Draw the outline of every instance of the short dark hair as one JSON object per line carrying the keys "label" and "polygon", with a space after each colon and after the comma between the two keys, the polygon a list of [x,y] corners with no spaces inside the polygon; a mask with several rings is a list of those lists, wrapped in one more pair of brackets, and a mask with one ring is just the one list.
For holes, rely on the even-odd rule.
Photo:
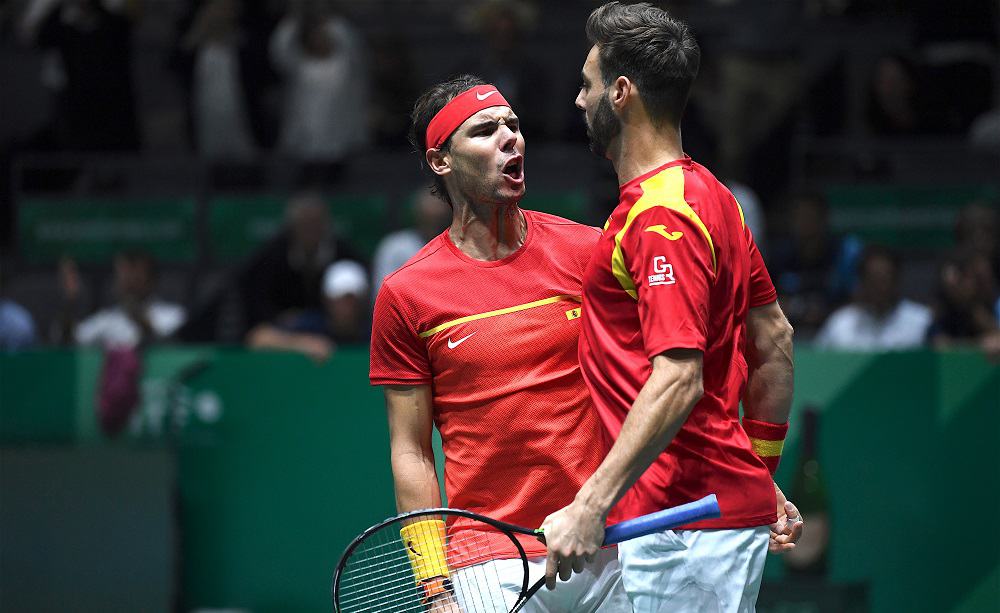
{"label": "short dark hair", "polygon": [[599,7],[590,14],[586,27],[588,41],[599,48],[599,64],[605,86],[609,86],[617,76],[625,76],[637,84],[642,100],[652,121],[658,124],[668,121],[679,125],[700,64],[700,49],[692,33],[685,23],[670,16],[666,11],[646,3],[628,4],[613,1]]}
{"label": "short dark hair", "polygon": [[[464,74],[433,86],[426,91],[416,100],[411,115],[411,124],[409,134],[409,139],[419,156],[423,168],[424,156],[427,149],[426,135],[429,124],[436,114],[449,102],[460,94],[474,87],[487,84],[484,80],[474,75]],[[443,179],[429,170],[433,180],[432,193],[452,204],[445,187]],[[450,147],[451,136],[449,136],[439,149],[446,150]]]}

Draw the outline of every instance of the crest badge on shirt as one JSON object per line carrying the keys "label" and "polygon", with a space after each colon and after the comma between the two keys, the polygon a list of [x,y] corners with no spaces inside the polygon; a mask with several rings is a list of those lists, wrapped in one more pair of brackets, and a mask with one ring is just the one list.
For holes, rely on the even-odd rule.
{"label": "crest badge on shirt", "polygon": [[666,262],[666,256],[654,256],[652,266],[652,273],[648,277],[648,284],[650,287],[654,286],[675,284],[676,282],[673,269],[672,264]]}

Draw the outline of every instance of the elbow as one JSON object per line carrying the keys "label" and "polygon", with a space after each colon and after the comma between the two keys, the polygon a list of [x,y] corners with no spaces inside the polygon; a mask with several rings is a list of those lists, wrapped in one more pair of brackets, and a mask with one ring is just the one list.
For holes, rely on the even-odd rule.
{"label": "elbow", "polygon": [[692,367],[687,369],[683,377],[679,380],[680,385],[675,392],[679,392],[680,397],[685,399],[685,406],[690,408],[699,402],[704,395],[704,383],[701,368]]}
{"label": "elbow", "polygon": [[794,330],[792,325],[784,318],[776,333],[778,345],[785,349],[790,356],[793,344]]}
{"label": "elbow", "polygon": [[704,390],[703,379],[699,371],[697,378],[696,376],[688,385],[688,393],[689,401],[688,406],[692,407],[700,401],[704,395]]}

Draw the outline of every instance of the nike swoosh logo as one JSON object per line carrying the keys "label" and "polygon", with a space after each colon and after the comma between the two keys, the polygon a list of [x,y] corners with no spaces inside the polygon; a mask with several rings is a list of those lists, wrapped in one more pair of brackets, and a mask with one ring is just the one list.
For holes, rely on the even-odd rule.
{"label": "nike swoosh logo", "polygon": [[453,349],[475,334],[474,332],[454,342],[449,338],[447,343],[449,349]]}
{"label": "nike swoosh logo", "polygon": [[658,234],[669,240],[674,241],[679,240],[683,235],[682,231],[667,232],[665,225],[655,225],[645,229],[646,232],[653,232]]}
{"label": "nike swoosh logo", "polygon": [[476,96],[479,101],[481,101],[485,100],[492,95],[498,93],[497,89],[491,91],[484,94],[477,93]]}

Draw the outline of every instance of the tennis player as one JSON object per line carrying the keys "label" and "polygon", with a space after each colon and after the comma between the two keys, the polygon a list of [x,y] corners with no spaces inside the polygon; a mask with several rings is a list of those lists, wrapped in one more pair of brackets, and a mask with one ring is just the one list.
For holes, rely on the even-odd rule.
{"label": "tennis player", "polygon": [[[585,114],[593,151],[613,162],[620,184],[620,204],[611,214],[585,273],[580,348],[581,369],[606,431],[616,440],[608,456],[567,507],[548,517],[543,525],[549,548],[548,586],[568,577],[599,549],[608,512],[617,503],[628,518],[717,493],[723,516],[619,545],[624,582],[635,612],[682,611],[753,612],[769,543],[778,551],[791,547],[802,529],[796,512],[772,482],[786,431],[792,392],[792,331],[777,303],[775,291],[736,199],[709,171],[683,154],[679,124],[701,57],[698,45],[686,26],[652,5],[611,2],[596,9],[586,23],[592,46],[582,71],[582,87],[575,103]],[[739,403],[742,397],[745,417],[740,422]]]}
{"label": "tennis player", "polygon": [[[445,458],[445,488],[450,505],[523,526],[538,526],[548,514],[569,503],[610,447],[581,377],[577,356],[582,278],[591,251],[600,236],[598,230],[543,213],[518,208],[525,191],[524,141],[517,116],[497,88],[468,75],[431,87],[415,103],[411,139],[433,175],[436,192],[453,207],[453,224],[383,282],[374,307],[370,377],[372,384],[384,386],[391,440],[391,457],[398,511],[441,506],[432,445],[432,425],[440,430]],[[603,550],[560,590],[536,594],[523,611],[550,612],[631,611],[622,586],[616,549]],[[483,610],[481,605],[456,607],[464,598],[460,575],[471,573],[421,561],[441,558],[439,539],[420,536],[443,532],[444,527],[404,527],[404,538],[413,543],[411,560],[431,611]],[[500,559],[475,576],[498,576],[507,594],[489,610],[507,611],[521,590],[521,561]],[[544,575],[546,549],[534,538],[520,540],[530,558],[531,582]],[[517,558],[511,547],[497,540],[496,557]]]}

